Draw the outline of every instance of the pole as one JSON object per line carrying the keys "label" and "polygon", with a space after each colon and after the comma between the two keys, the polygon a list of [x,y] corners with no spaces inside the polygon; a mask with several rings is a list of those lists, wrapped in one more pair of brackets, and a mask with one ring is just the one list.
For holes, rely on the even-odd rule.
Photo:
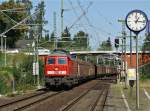
{"label": "pole", "polygon": [[[126,37],[125,24],[125,20],[123,19],[119,19],[118,22],[121,22],[122,26],[122,38],[124,41],[123,40],[124,45],[123,43],[124,47],[124,68],[125,82],[125,89],[127,89],[127,79],[126,66]],[[122,52],[123,54],[123,51]]]}
{"label": "pole", "polygon": [[[36,64],[36,45],[35,47],[36,42],[34,37],[34,63],[33,64]],[[34,74],[35,72],[34,77],[34,86],[36,83],[36,70],[35,70]],[[34,65],[34,69],[36,69],[36,66],[37,65]],[[34,36],[35,36],[35,35],[34,34]]]}
{"label": "pole", "polygon": [[136,34],[136,108],[139,109],[139,80],[138,67],[138,34]]}
{"label": "pole", "polygon": [[64,7],[64,0],[61,0],[61,37],[63,33],[63,19]]}
{"label": "pole", "polygon": [[3,52],[3,36],[1,36],[1,52]]}
{"label": "pole", "polygon": [[99,64],[99,57],[97,55],[96,58],[97,64]]}
{"label": "pole", "polygon": [[[37,70],[36,68],[37,78],[37,88],[39,89],[40,88],[40,84],[39,71],[39,59],[38,55],[39,57],[38,50],[38,34],[36,34],[36,44],[37,42],[36,47],[36,53],[37,51],[36,56],[36,66]],[[38,29],[38,28],[37,27],[37,29]]]}
{"label": "pole", "polygon": [[121,77],[122,75],[123,70],[124,72],[123,61],[123,45],[124,41],[123,43],[123,38],[121,39],[122,41],[122,47],[121,60]]}
{"label": "pole", "polygon": [[130,65],[132,68],[132,32],[130,30]]}
{"label": "pole", "polygon": [[88,58],[89,57],[85,56],[85,61],[88,62]]}
{"label": "pole", "polygon": [[126,58],[126,38],[124,36],[124,67],[125,79],[125,89],[127,89],[127,79],[126,66],[127,66],[126,61],[127,61]]}
{"label": "pole", "polygon": [[53,15],[53,20],[54,18],[53,22],[55,23],[53,23],[54,33],[54,48],[57,49],[57,42],[56,29],[56,12],[54,10]]}
{"label": "pole", "polygon": [[5,60],[4,58],[5,62],[5,68],[6,66],[6,36],[2,36],[5,38]]}
{"label": "pole", "polygon": [[[132,31],[130,31],[130,67],[132,67]],[[133,88],[134,80],[129,80],[130,88],[130,96],[132,96]]]}

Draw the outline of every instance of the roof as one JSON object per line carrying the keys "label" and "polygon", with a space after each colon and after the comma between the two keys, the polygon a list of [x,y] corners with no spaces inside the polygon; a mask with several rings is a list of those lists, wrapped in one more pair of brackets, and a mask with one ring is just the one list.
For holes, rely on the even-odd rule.
{"label": "roof", "polygon": [[[120,51],[71,51],[70,54],[84,55],[91,54],[95,55],[104,54],[122,54],[122,52]],[[146,53],[150,54],[150,51],[144,51],[144,53]],[[131,52],[129,51],[125,52],[128,54]],[[136,51],[132,51],[133,54],[137,52]],[[143,51],[139,51],[138,53],[143,53]]]}
{"label": "roof", "polygon": [[69,56],[65,54],[53,53],[53,54],[48,55],[50,56]]}

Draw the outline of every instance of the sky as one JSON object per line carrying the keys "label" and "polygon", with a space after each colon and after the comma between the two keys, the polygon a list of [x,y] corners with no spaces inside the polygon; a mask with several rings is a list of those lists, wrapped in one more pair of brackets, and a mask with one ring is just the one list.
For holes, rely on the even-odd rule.
{"label": "sky", "polygon": [[[144,11],[147,15],[149,19],[150,17],[150,0],[64,0],[64,10],[65,8],[64,15],[64,28],[67,27],[65,26],[70,27],[83,13],[79,5],[80,4],[83,9],[87,12],[86,16],[82,16],[82,18],[77,22],[73,26],[70,30],[70,32],[73,38],[74,34],[80,30],[82,30],[88,33],[89,35],[90,40],[90,44],[93,50],[95,50],[102,41],[107,40],[108,36],[109,38],[110,36],[112,43],[116,37],[121,36],[121,25],[118,21],[118,19],[125,19],[126,15],[132,10],[134,9],[138,9]],[[57,36],[60,37],[61,28],[61,18],[60,14],[61,14],[60,10],[61,6],[61,0],[44,0],[45,2],[46,7],[45,18],[48,22],[48,24],[44,27],[47,29],[51,32],[53,31],[53,12],[55,11],[57,16],[56,20],[57,26],[56,24],[57,30]],[[35,6],[42,0],[31,0],[33,1],[33,5]],[[139,36],[140,41],[144,39],[143,36],[145,32],[144,30]],[[91,2],[90,6],[87,11],[87,8]],[[126,30],[129,34],[129,31],[126,27]],[[5,0],[0,0],[0,1],[4,1]]]}
{"label": "sky", "polygon": [[[138,9],[144,11],[147,15],[149,19],[150,17],[150,1],[148,0],[64,0],[64,9],[66,9],[66,11],[64,11],[64,27],[68,26],[69,27],[80,17],[83,12],[80,7],[79,3],[86,12],[88,5],[92,2],[92,4],[88,9],[87,13],[86,13],[86,17],[84,16],[77,22],[76,23],[70,31],[72,35],[73,36],[77,31],[82,30],[86,32],[88,32],[90,40],[90,44],[93,50],[95,50],[102,41],[107,40],[108,36],[109,38],[110,36],[112,43],[116,37],[121,36],[121,25],[118,21],[118,19],[125,19],[126,15],[132,10],[134,9]],[[55,10],[57,17],[57,36],[60,36],[61,27],[60,20],[61,22],[60,12],[61,4],[61,0],[45,0],[46,8],[46,14],[45,18],[49,22],[46,27],[50,32],[53,31],[53,13]],[[138,36],[142,36],[144,35],[145,31],[144,31]],[[39,0],[34,0],[35,4],[39,2]],[[126,27],[126,31],[129,33],[128,29]],[[139,39],[143,40],[143,38],[139,37]]]}

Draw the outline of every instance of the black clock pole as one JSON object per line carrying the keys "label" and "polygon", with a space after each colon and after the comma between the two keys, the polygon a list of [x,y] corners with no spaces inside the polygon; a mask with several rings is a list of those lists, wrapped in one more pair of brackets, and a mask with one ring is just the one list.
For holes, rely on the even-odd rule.
{"label": "black clock pole", "polygon": [[126,25],[130,31],[134,32],[136,36],[135,41],[136,39],[136,108],[139,109],[139,78],[138,65],[139,65],[138,61],[139,63],[138,58],[138,34],[146,28],[148,19],[147,16],[143,11],[135,9],[128,13],[125,20],[126,20]]}
{"label": "black clock pole", "polygon": [[139,65],[138,58],[138,33],[134,33],[136,34],[136,39],[135,37],[136,41],[136,108],[139,109],[139,79],[138,66]]}

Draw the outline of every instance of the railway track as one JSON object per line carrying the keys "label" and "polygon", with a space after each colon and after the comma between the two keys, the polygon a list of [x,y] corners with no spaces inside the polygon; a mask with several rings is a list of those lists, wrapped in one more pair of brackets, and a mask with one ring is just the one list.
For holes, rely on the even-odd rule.
{"label": "railway track", "polygon": [[[97,109],[100,111],[104,108],[104,106],[106,99],[109,87],[110,84],[108,84],[99,80],[96,80],[96,81],[91,84],[92,83],[87,83],[89,84],[81,87],[78,87],[73,90],[66,91],[52,92],[41,92],[37,94],[35,94],[31,96],[25,97],[17,100],[11,101],[8,103],[1,105],[0,106],[0,111],[20,111],[24,110],[35,111],[49,111],[47,110],[54,111],[58,110],[61,111],[69,111],[73,109],[75,111],[94,111]],[[76,91],[75,95],[73,98],[74,92],[75,91]],[[68,98],[68,95],[70,99],[66,99]],[[63,101],[62,103],[59,101]],[[78,109],[75,108],[78,107]],[[72,97],[70,97],[71,95]],[[46,105],[47,103],[47,107]],[[80,108],[81,106],[81,110]],[[93,84],[95,85],[92,85]],[[78,93],[80,94],[77,94]],[[86,103],[87,102],[89,103]]]}
{"label": "railway track", "polygon": [[6,103],[0,105],[0,110],[2,108],[10,105],[24,100],[30,99],[30,98],[38,96],[39,95],[41,95],[48,92],[42,91],[41,92],[35,93],[31,95],[26,96],[28,97],[24,97],[17,99],[11,100],[10,102],[6,102]]}
{"label": "railway track", "polygon": [[16,100],[6,103],[2,105],[0,105],[0,111],[20,111],[25,110],[25,109],[30,107],[41,102],[51,98],[65,91],[54,92],[50,92],[46,91],[47,92],[43,92],[36,94],[26,97]]}
{"label": "railway track", "polygon": [[[89,111],[96,111],[98,108],[98,111],[103,111],[104,106],[106,101],[107,96],[109,87],[110,85],[107,84],[107,85],[102,86],[99,94],[97,98],[90,108]],[[70,111],[73,106],[77,104],[78,104],[78,102],[82,99],[94,88],[100,85],[98,84],[100,83],[96,84],[95,86],[90,89],[86,91],[76,98],[67,104],[67,105],[60,109],[60,111]]]}
{"label": "railway track", "polygon": [[108,90],[109,88],[105,89],[103,89],[101,93],[99,95],[94,104],[90,110],[91,111],[98,111],[96,110],[100,111],[103,111],[106,100],[108,94]]}

